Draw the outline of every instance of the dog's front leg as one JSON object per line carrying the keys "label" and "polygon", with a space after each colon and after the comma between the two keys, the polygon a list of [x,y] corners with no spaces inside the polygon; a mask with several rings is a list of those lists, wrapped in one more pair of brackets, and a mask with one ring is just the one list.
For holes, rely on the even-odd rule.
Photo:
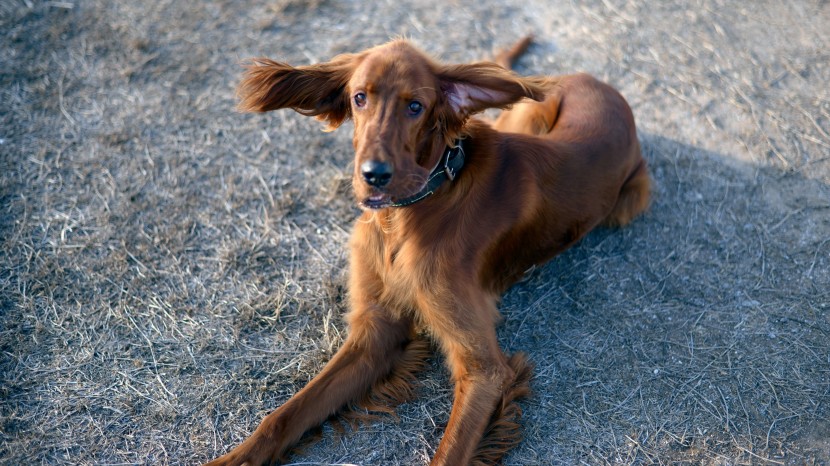
{"label": "dog's front leg", "polygon": [[475,457],[480,444],[498,404],[502,402],[516,375],[498,345],[495,332],[495,321],[498,315],[494,299],[482,293],[464,298],[455,296],[449,311],[427,312],[430,327],[446,356],[455,384],[453,407],[446,430],[432,461],[432,465],[451,466],[468,465]]}
{"label": "dog's front leg", "polygon": [[453,406],[448,424],[441,442],[431,463],[434,466],[467,465],[471,464],[498,403],[501,399],[505,381],[511,377],[505,367],[497,363],[491,368],[483,368],[468,372],[460,377],[454,377],[456,381]]}
{"label": "dog's front leg", "polygon": [[206,466],[258,466],[275,462],[310,429],[320,424],[345,405],[361,397],[378,380],[389,373],[400,355],[404,352],[412,334],[412,323],[409,319],[392,317],[383,309],[376,305],[354,310],[349,316],[350,332],[344,344],[319,374],[283,405],[266,417],[250,437],[229,453],[207,464]]}

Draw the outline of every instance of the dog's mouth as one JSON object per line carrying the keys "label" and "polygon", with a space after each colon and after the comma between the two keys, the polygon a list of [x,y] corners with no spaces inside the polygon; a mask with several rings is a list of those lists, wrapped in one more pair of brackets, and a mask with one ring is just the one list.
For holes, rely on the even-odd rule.
{"label": "dog's mouth", "polygon": [[371,210],[377,210],[389,207],[393,204],[391,197],[387,194],[381,193],[377,193],[369,196],[358,204],[362,207]]}
{"label": "dog's mouth", "polygon": [[[427,180],[422,180],[411,176],[411,180],[415,186],[406,186],[410,188],[418,188],[413,190],[401,189],[397,189],[394,193],[387,189],[382,189],[373,188],[363,195],[367,196],[363,200],[358,202],[358,206],[364,209],[371,210],[378,210],[390,207],[399,207],[411,204],[413,199],[420,200],[427,187]],[[396,191],[404,191],[402,195]],[[357,193],[359,196],[364,193]]]}

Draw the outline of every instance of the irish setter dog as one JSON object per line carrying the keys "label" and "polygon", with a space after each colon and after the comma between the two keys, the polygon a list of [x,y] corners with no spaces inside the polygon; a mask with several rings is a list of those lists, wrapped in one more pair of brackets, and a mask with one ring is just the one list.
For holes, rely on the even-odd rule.
{"label": "irish setter dog", "polygon": [[[239,88],[241,111],[260,112],[286,108],[326,121],[331,131],[349,118],[354,122],[354,195],[363,212],[355,225],[350,242],[348,337],[318,376],[280,407],[267,416],[247,441],[208,465],[260,465],[278,462],[308,431],[333,416],[377,410],[411,396],[413,376],[429,352],[429,339],[443,352],[455,384],[453,409],[431,465],[492,464],[518,442],[520,410],[513,400],[527,393],[530,367],[523,354],[507,357],[498,344],[495,329],[501,318],[497,306],[500,294],[532,267],[554,257],[598,225],[623,226],[649,205],[650,179],[638,143],[633,114],[620,93],[585,73],[551,78],[521,77],[506,68],[528,43],[525,39],[501,57],[504,66],[490,62],[448,65],[436,62],[402,39],[357,53],[340,55],[328,62],[296,67],[266,59],[253,59]],[[490,123],[470,116],[489,108],[508,109]]]}

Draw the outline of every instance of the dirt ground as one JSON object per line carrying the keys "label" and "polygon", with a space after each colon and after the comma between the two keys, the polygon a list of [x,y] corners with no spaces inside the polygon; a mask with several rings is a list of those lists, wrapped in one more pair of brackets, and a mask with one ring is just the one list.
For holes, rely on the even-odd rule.
{"label": "dirt ground", "polygon": [[[585,70],[617,86],[632,105],[656,185],[651,210],[627,229],[597,231],[505,294],[499,338],[507,352],[524,351],[535,364],[532,396],[522,401],[525,439],[504,464],[830,464],[830,5],[827,1],[619,0],[382,1],[314,0],[151,2],[0,0],[0,464],[196,464],[229,450],[321,368],[343,339],[345,244],[356,209],[349,194],[350,126],[324,134],[319,123],[287,111],[245,116],[233,111],[241,58],[263,55],[301,65],[403,36],[448,62],[479,60],[531,31],[538,39],[517,66],[522,74],[557,74]],[[412,465],[425,463],[437,447],[453,394],[439,356],[423,374],[417,400],[361,430],[338,437],[328,426],[322,440],[292,460],[300,464]]]}

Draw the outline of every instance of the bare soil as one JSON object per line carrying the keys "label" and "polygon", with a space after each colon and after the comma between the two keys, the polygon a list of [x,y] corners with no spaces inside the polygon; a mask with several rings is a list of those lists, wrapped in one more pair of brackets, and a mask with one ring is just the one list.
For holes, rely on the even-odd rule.
{"label": "bare soil", "polygon": [[[349,194],[350,127],[326,134],[318,123],[287,111],[258,116],[236,114],[234,92],[244,57],[265,56],[304,65],[404,35],[447,62],[483,59],[529,32],[538,39],[517,65],[522,74],[559,74],[586,70],[618,87],[632,104],[656,185],[651,210],[624,230],[598,230],[504,295],[499,339],[507,352],[525,351],[535,364],[532,396],[523,401],[525,439],[504,464],[830,464],[830,5],[827,1],[619,0],[384,1],[316,0],[149,2],[0,0],[0,464],[196,464],[228,450],[251,432],[263,416],[289,398],[322,367],[343,340],[345,241],[357,211]],[[342,436],[327,427],[322,440],[294,459],[299,464],[412,465],[428,462],[447,420],[452,391],[439,356],[423,374],[418,400],[399,407],[398,414]]]}

